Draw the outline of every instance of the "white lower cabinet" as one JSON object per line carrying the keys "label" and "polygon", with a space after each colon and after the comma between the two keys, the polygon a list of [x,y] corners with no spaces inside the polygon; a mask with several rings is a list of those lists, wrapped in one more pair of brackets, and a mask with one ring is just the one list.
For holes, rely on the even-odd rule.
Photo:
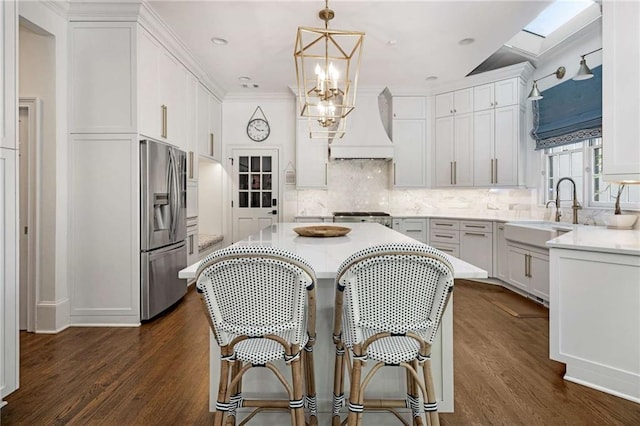
{"label": "white lower cabinet", "polygon": [[140,323],[140,231],[139,146],[138,135],[122,134],[87,135],[71,135],[69,146],[69,272],[68,277],[69,283],[70,323],[74,325],[100,324],[105,325],[136,325]]}
{"label": "white lower cabinet", "polygon": [[460,253],[459,247],[459,223],[457,220],[443,219],[431,219],[430,223],[429,244],[433,247],[455,257],[459,257]]}
{"label": "white lower cabinet", "polygon": [[[18,213],[18,181],[17,162],[18,154],[17,150],[0,148],[0,236],[0,281],[2,285],[2,293],[0,300],[0,403],[4,397],[18,388],[19,378],[19,329],[18,316],[19,298],[18,233],[19,222]],[[2,5],[0,5],[0,12],[2,12]]]}
{"label": "white lower cabinet", "polygon": [[418,241],[427,244],[427,218],[395,218],[392,223],[393,229]]}
{"label": "white lower cabinet", "polygon": [[493,226],[492,222],[478,221],[460,221],[460,259],[487,271],[488,276],[493,276]]}
{"label": "white lower cabinet", "polygon": [[504,233],[504,223],[496,223],[494,225],[494,276],[502,281],[507,282],[508,280],[508,266],[507,243]]}
{"label": "white lower cabinet", "polygon": [[187,181],[187,192],[186,213],[187,222],[190,219],[196,219],[197,223],[198,209],[198,181]]}
{"label": "white lower cabinet", "polygon": [[508,283],[547,302],[549,301],[549,259],[548,250],[534,248],[519,244],[507,243],[507,249],[508,271]]}
{"label": "white lower cabinet", "polygon": [[187,247],[187,264],[190,265],[198,261],[199,260],[198,241],[198,227],[196,221],[196,225],[188,226],[187,229],[187,235],[186,239]]}

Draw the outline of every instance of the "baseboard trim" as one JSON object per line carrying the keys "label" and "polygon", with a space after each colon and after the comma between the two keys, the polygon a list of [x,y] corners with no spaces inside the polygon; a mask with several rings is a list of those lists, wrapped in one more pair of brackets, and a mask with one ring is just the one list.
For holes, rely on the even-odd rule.
{"label": "baseboard trim", "polygon": [[70,310],[70,302],[68,298],[64,298],[56,301],[42,301],[37,303],[36,308],[36,319],[35,332],[43,334],[56,334],[65,329],[69,326]]}

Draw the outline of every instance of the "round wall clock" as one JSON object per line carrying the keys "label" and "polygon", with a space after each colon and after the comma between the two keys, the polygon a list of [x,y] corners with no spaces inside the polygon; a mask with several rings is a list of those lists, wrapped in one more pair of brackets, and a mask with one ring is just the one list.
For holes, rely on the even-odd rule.
{"label": "round wall clock", "polygon": [[[250,139],[256,142],[261,142],[267,139],[270,134],[270,126],[263,112],[259,106],[258,106],[251,117],[247,125],[247,134]],[[255,117],[258,110],[262,114],[262,118]]]}

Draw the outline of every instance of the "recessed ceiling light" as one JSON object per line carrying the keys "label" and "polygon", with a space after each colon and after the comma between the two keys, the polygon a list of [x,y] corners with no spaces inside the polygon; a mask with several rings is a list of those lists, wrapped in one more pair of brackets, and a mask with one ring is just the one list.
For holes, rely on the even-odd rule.
{"label": "recessed ceiling light", "polygon": [[458,44],[463,45],[467,45],[471,44],[476,40],[473,38],[464,38],[458,42]]}
{"label": "recessed ceiling light", "polygon": [[429,81],[437,80],[439,78],[436,76],[432,76],[434,75],[426,77],[426,80]]}
{"label": "recessed ceiling light", "polygon": [[253,88],[259,88],[259,85],[254,83],[253,86]]}
{"label": "recessed ceiling light", "polygon": [[246,76],[242,76],[237,79],[241,80],[239,81],[246,82],[251,80],[251,78]]}
{"label": "recessed ceiling light", "polygon": [[395,40],[391,39],[393,40],[388,40],[387,43],[388,45],[393,46],[397,44],[397,40]]}
{"label": "recessed ceiling light", "polygon": [[219,45],[227,45],[228,43],[228,41],[226,39],[217,37],[215,37],[211,38],[211,40],[214,44]]}

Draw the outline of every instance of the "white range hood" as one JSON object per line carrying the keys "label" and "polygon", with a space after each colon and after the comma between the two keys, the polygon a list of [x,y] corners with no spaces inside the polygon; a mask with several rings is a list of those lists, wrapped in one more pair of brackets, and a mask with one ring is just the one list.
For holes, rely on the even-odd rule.
{"label": "white range hood", "polygon": [[383,126],[378,100],[379,92],[362,92],[358,91],[355,107],[347,117],[345,134],[342,138],[333,140],[329,146],[331,159],[393,159],[393,144]]}

